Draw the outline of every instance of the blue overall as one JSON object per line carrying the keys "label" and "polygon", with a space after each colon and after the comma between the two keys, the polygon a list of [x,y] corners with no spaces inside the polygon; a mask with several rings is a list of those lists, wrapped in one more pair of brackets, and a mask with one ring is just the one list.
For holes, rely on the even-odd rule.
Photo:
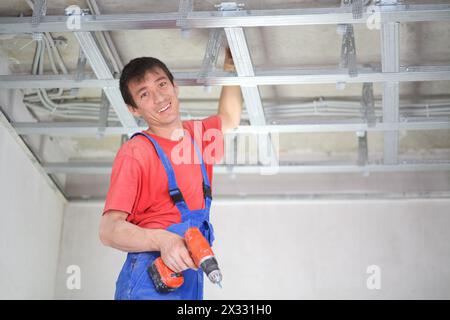
{"label": "blue overall", "polygon": [[[147,271],[148,267],[152,264],[155,259],[160,256],[160,252],[129,253],[117,280],[116,285],[115,300],[126,300],[131,299],[135,300],[148,299],[152,299],[163,300],[168,299],[199,300],[203,299],[203,271],[199,268],[197,272],[191,268],[182,272],[184,279],[183,285],[174,291],[167,293],[160,293],[156,291],[154,284]],[[183,237],[187,229],[193,226],[198,227],[211,246],[215,238],[213,228],[209,221],[209,215],[212,198],[211,197],[211,188],[202,156],[193,138],[192,141],[201,164],[201,168],[203,179],[203,189],[205,204],[203,209],[195,210],[190,211],[177,184],[174,171],[169,160],[160,146],[152,137],[142,131],[133,135],[132,138],[138,135],[143,135],[152,143],[159,157],[162,162],[168,178],[169,194],[181,214],[181,223],[173,224],[166,229]]]}

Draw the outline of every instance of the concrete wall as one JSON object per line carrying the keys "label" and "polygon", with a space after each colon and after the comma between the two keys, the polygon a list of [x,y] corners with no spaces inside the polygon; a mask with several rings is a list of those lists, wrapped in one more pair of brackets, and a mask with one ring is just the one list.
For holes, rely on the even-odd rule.
{"label": "concrete wall", "polygon": [[54,299],[55,277],[59,252],[61,230],[65,201],[50,186],[5,128],[0,125],[0,198],[2,219],[0,225],[0,299]]}
{"label": "concrete wall", "polygon": [[[222,203],[218,201],[213,205],[212,216],[217,236],[215,250],[224,275],[223,290],[206,282],[205,298],[210,299],[376,299],[450,298],[450,213],[450,200],[404,200],[305,201],[248,203],[237,202]],[[66,210],[62,246],[62,256],[58,270],[56,296],[63,299],[78,298],[113,298],[114,285],[125,255],[113,249],[102,247],[97,234],[102,204],[79,204],[69,204]],[[68,290],[65,284],[69,275],[65,272],[70,265],[78,265],[81,270],[81,290]],[[379,266],[381,289],[369,290],[366,281],[373,276],[367,273],[367,268],[373,265]]]}

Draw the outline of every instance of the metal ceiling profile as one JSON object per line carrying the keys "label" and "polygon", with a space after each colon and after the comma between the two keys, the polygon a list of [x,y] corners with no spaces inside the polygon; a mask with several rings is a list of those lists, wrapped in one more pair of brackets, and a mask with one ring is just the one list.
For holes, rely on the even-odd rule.
{"label": "metal ceiling profile", "polygon": [[[224,28],[225,32],[235,65],[236,71],[239,77],[254,76],[254,70],[251,57],[245,36],[244,30],[241,28]],[[241,89],[251,126],[262,126],[266,125],[266,120],[258,87],[254,85],[241,85]],[[273,165],[277,164],[278,160],[276,155],[277,151],[270,137],[269,133],[263,134],[258,140],[261,149],[268,150],[269,156],[267,163]],[[232,5],[222,5],[219,8],[220,11],[234,12],[240,10],[236,4]]]}
{"label": "metal ceiling profile", "polygon": [[[450,66],[409,66],[401,67],[399,72],[381,72],[373,68],[361,67],[357,69],[358,77],[351,77],[346,70],[324,68],[318,69],[260,70],[255,70],[255,76],[237,77],[223,71],[212,71],[200,82],[198,76],[200,72],[173,72],[179,86],[203,86],[240,85],[247,86],[270,85],[322,84],[334,84],[338,82],[353,83],[359,83],[370,82],[377,83],[389,81],[409,82],[426,81],[441,81],[450,80]],[[30,88],[53,88],[57,87],[72,88],[119,87],[118,79],[97,79],[91,74],[86,74],[83,80],[77,81],[74,75],[41,75],[37,76],[21,75],[0,75],[0,88],[5,89]]]}
{"label": "metal ceiling profile", "polygon": [[[114,80],[113,76],[102,54],[97,45],[93,36],[90,32],[73,32],[78,41],[97,78],[103,80]],[[129,111],[122,97],[118,87],[103,87],[103,91],[104,91],[121,122],[124,127],[130,127],[134,128],[138,127],[137,123],[133,116]]]}
{"label": "metal ceiling profile", "polygon": [[[381,36],[381,52],[382,72],[399,72],[400,64],[399,52],[400,40],[399,42],[400,31],[398,22],[381,23],[380,38]],[[397,122],[399,117],[399,81],[387,81],[383,83],[383,94],[382,98],[383,108],[383,122]],[[387,164],[395,164],[398,160],[398,150],[399,140],[398,131],[384,132],[384,162]],[[381,4],[396,4],[398,1],[386,0],[381,0]]]}
{"label": "metal ceiling profile", "polygon": [[[357,173],[386,172],[403,172],[426,171],[450,171],[450,163],[445,161],[429,162],[423,162],[405,161],[400,164],[393,164],[373,163],[362,166],[357,164],[336,163],[308,164],[295,165],[289,164],[280,164],[277,169],[277,174],[319,173]],[[79,163],[44,163],[43,167],[48,174],[55,174],[59,173],[72,174],[110,174],[112,163],[85,162]],[[217,165],[214,170],[214,174],[260,174],[265,168],[265,166],[257,165],[241,165],[237,166]]]}
{"label": "metal ceiling profile", "polygon": [[[185,20],[183,27],[192,28],[260,27],[269,26],[285,26],[339,24],[365,24],[371,13],[364,11],[361,18],[355,19],[352,14],[352,8],[344,7],[288,9],[266,10],[245,10],[234,12],[202,11],[194,11],[186,14],[178,12],[160,13],[141,13],[86,15],[80,17],[80,31],[101,31],[155,29],[167,29],[180,28],[176,23],[181,19]],[[381,16],[381,22],[387,23],[392,22],[444,21],[450,18],[450,4],[416,5],[398,5],[378,6]],[[0,17],[0,34],[10,34],[40,32],[74,32],[66,24],[67,16],[47,16],[42,18],[38,27],[34,30],[31,25],[31,17]]]}
{"label": "metal ceiling profile", "polygon": [[[351,121],[347,120],[339,122],[335,121],[332,123],[319,123],[317,122],[311,123],[280,125],[250,126],[241,126],[236,129],[235,133],[319,133],[353,132],[364,131],[376,132],[406,130],[444,130],[450,128],[450,121],[407,121],[395,123],[379,123],[372,125],[358,121]],[[97,133],[98,125],[90,123],[82,123],[72,122],[68,123],[60,122],[28,123],[16,122],[12,124],[19,135],[40,135],[63,136],[92,136]],[[127,128],[119,126],[107,126],[104,131],[104,135],[132,134],[136,130],[145,130],[148,127]]]}

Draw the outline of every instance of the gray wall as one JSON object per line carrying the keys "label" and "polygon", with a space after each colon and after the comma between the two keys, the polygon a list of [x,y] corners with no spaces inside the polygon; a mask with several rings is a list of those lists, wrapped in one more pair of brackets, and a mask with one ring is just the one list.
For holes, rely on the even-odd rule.
{"label": "gray wall", "polygon": [[2,208],[1,212],[2,216],[0,226],[0,299],[53,299],[55,291],[55,276],[57,268],[61,230],[65,201],[49,185],[6,130],[0,124],[0,201]]}
{"label": "gray wall", "polygon": [[[215,250],[224,275],[223,290],[206,283],[205,298],[210,299],[365,299],[398,298],[411,299],[450,298],[450,209],[450,200],[364,200],[346,201],[302,200],[304,201],[248,203],[238,202],[221,203],[217,201],[212,207],[212,216],[217,236]],[[61,262],[58,269],[56,294],[57,298],[112,298],[117,275],[125,257],[123,253],[101,246],[97,234],[102,204],[69,204],[65,212]],[[65,283],[68,276],[65,271],[69,265],[78,265],[81,269],[81,290],[67,290]],[[377,290],[368,290],[366,283],[369,276],[366,269],[371,265],[378,265],[381,271],[381,288]]]}

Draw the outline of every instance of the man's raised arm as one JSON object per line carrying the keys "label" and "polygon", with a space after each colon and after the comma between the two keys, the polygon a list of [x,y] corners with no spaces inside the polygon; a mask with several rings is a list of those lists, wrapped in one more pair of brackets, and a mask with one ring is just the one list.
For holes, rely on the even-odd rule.
{"label": "man's raised arm", "polygon": [[[220,116],[222,124],[222,133],[224,134],[229,131],[239,126],[240,122],[241,115],[242,109],[242,96],[240,86],[223,86],[221,92],[219,103],[218,115]],[[234,63],[232,58],[231,53],[229,48],[227,48],[225,57],[224,66],[224,71],[234,71]]]}

